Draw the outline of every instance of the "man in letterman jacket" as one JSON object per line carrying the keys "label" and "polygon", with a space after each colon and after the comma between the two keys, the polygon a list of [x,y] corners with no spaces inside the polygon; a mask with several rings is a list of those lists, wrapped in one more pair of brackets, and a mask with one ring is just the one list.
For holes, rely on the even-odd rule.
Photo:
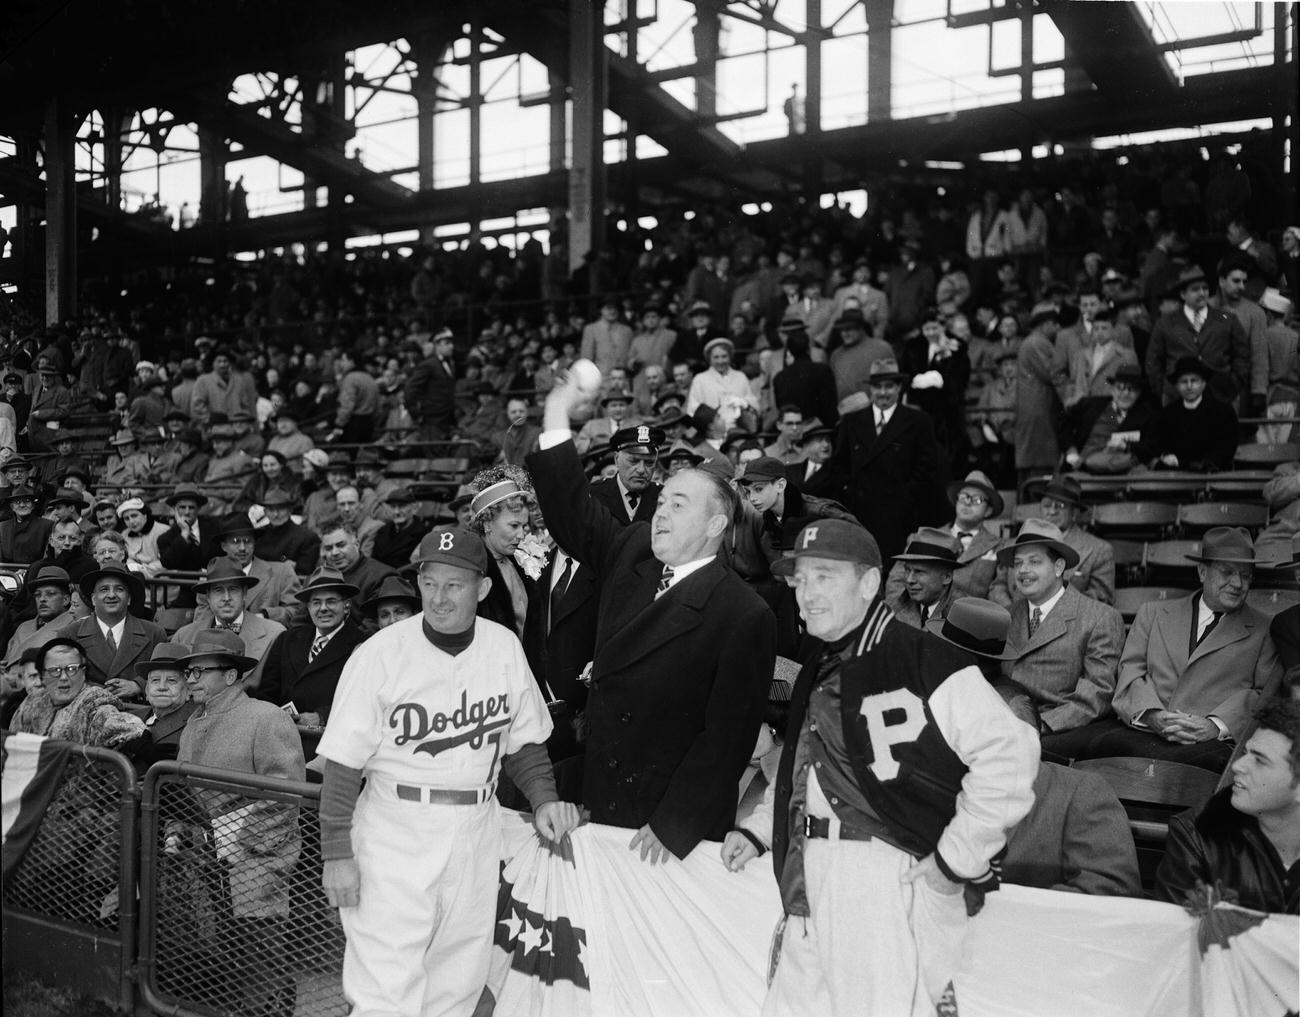
{"label": "man in letterman jacket", "polygon": [[985,892],[996,887],[995,860],[1005,845],[1006,831],[1028,813],[1040,751],[1033,730],[1015,718],[983,677],[974,656],[940,637],[897,623],[881,595],[881,555],[873,537],[859,527],[836,520],[817,520],[800,531],[793,555],[773,567],[791,576],[802,618],[823,647],[803,667],[793,692],[785,747],[777,776],[757,811],[723,841],[722,858],[733,871],[770,846],[785,913],[773,952],[775,967],[762,1015],[931,1015],[959,965],[968,916],[978,910]]}

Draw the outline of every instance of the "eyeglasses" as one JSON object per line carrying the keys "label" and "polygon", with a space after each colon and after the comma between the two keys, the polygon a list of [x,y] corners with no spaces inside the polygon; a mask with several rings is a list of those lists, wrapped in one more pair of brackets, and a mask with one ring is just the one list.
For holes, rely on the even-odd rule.
{"label": "eyeglasses", "polygon": [[1236,566],[1217,563],[1211,566],[1212,570],[1226,579],[1237,579],[1244,582],[1252,581],[1255,569],[1251,566]]}
{"label": "eyeglasses", "polygon": [[227,667],[215,666],[205,666],[201,667],[193,667],[187,668],[182,671],[183,676],[188,680],[196,680],[202,677],[204,673],[211,671],[221,672],[227,670]]}
{"label": "eyeglasses", "polygon": [[52,681],[56,680],[61,676],[65,676],[69,678],[74,678],[83,672],[86,664],[82,664],[48,667],[41,672],[44,679]]}
{"label": "eyeglasses", "polygon": [[957,501],[963,504],[975,506],[986,504],[987,498],[981,494],[976,493],[960,492],[957,497]]}
{"label": "eyeglasses", "polygon": [[309,607],[318,608],[337,608],[341,606],[345,603],[344,599],[335,597],[327,598],[318,598],[312,597],[309,602]]}

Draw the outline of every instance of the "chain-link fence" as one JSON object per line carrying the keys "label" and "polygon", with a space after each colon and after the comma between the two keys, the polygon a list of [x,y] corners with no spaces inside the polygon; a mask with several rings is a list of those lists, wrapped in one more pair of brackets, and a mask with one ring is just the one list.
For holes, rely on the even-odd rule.
{"label": "chain-link fence", "polygon": [[175,763],[155,764],[146,777],[142,801],[140,983],[142,996],[152,1009],[171,1014],[274,1017],[344,1015],[348,1009],[340,990],[344,936],[335,910],[328,905],[322,890],[318,807],[319,787]]}
{"label": "chain-link fence", "polygon": [[136,939],[137,809],[137,781],[129,760],[117,752],[76,745],[69,756],[38,831],[4,891],[6,962],[17,968],[58,975],[88,990],[116,995],[122,1009],[130,1011],[134,994],[132,975]]}

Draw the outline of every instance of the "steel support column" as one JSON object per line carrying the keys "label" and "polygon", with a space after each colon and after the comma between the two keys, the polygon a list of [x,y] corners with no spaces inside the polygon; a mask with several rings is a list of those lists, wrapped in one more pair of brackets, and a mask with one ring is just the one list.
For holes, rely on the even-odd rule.
{"label": "steel support column", "polygon": [[226,168],[228,147],[225,139],[215,131],[199,126],[198,135],[200,158],[200,205],[198,221],[202,224],[214,224],[226,221],[229,211],[227,207]]}
{"label": "steel support column", "polygon": [[56,324],[76,315],[76,263],[77,233],[75,187],[75,123],[63,100],[56,97],[46,101],[44,139],[46,183],[45,276],[46,288],[46,325]]}
{"label": "steel support column", "polygon": [[821,0],[806,0],[806,32],[802,39],[805,51],[805,112],[807,141],[804,163],[805,193],[808,201],[814,206],[818,203],[822,181],[822,164],[818,152],[818,138],[821,133],[822,61],[821,47],[822,7]]}
{"label": "steel support column", "polygon": [[584,0],[572,0],[569,12],[569,36],[570,52],[569,73],[572,98],[572,152],[569,176],[569,263],[571,273],[581,267],[588,252],[594,257],[602,250],[604,237],[605,172],[603,158],[603,121],[607,92],[607,67],[603,34],[603,6]]}
{"label": "steel support column", "polygon": [[[1295,223],[1297,214],[1297,198],[1295,185],[1297,160],[1300,156],[1300,98],[1297,94],[1297,69],[1300,65],[1300,5],[1293,3],[1274,5],[1274,61],[1279,83],[1275,96],[1283,97],[1273,117],[1273,147],[1277,180],[1291,183],[1278,189],[1282,196],[1282,222]],[[1287,61],[1288,33],[1290,37],[1290,61]],[[1288,148],[1290,166],[1288,171]],[[1285,123],[1289,115],[1290,124]]]}
{"label": "steel support column", "polygon": [[892,119],[892,40],[893,0],[868,0],[864,8],[868,27],[867,112],[868,123]]}
{"label": "steel support column", "polygon": [[[719,54],[721,20],[718,0],[697,0],[695,23],[692,30],[697,71],[694,76],[696,112],[707,121],[711,121],[717,114],[717,61]],[[629,58],[635,61],[635,53],[629,53]],[[628,19],[634,23],[635,17]]]}

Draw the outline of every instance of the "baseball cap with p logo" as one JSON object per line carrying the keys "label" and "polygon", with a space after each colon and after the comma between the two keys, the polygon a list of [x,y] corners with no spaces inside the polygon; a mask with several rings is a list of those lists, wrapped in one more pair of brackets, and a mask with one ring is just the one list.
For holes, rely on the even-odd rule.
{"label": "baseball cap with p logo", "polygon": [[483,541],[478,535],[458,526],[440,526],[431,531],[420,543],[415,564],[440,563],[468,569],[484,574],[487,568],[487,554]]}
{"label": "baseball cap with p logo", "polygon": [[816,558],[839,561],[846,561],[881,568],[882,560],[878,546],[873,536],[859,524],[845,520],[833,519],[818,519],[803,527],[795,540],[793,553],[772,563],[771,570],[774,575],[787,576],[793,573],[796,560],[800,558]]}

